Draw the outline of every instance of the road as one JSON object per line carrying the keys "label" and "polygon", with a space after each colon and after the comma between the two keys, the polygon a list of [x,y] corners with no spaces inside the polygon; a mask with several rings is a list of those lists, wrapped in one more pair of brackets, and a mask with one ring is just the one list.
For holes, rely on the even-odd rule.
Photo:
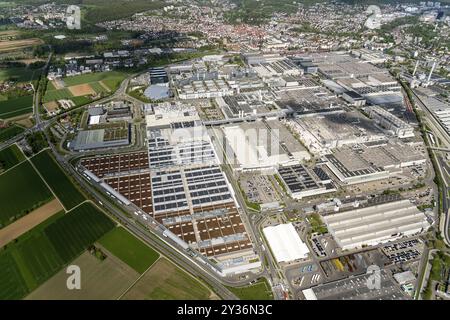
{"label": "road", "polygon": [[426,115],[427,123],[432,131],[433,134],[443,142],[443,146],[434,147],[430,147],[430,151],[435,157],[437,166],[437,170],[443,182],[442,190],[443,208],[443,212],[440,213],[440,216],[443,221],[437,220],[439,228],[446,244],[450,247],[450,233],[449,235],[450,223],[449,200],[450,181],[448,181],[448,176],[446,172],[448,167],[447,163],[443,160],[441,155],[436,153],[436,151],[445,151],[450,149],[450,137],[434,115],[422,101],[418,95],[412,90],[411,90],[415,101],[420,108]]}

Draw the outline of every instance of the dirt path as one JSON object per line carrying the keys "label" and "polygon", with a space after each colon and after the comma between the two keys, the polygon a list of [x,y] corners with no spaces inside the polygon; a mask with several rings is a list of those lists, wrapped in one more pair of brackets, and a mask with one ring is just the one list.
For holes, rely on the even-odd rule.
{"label": "dirt path", "polygon": [[57,199],[55,199],[35,210],[11,224],[0,230],[0,248],[10,242],[39,224],[55,214],[63,210],[63,208]]}

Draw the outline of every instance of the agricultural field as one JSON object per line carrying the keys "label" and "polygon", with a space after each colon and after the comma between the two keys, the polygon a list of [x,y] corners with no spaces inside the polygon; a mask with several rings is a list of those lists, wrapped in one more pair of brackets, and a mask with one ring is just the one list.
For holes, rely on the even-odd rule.
{"label": "agricultural field", "polygon": [[14,144],[2,150],[0,150],[0,173],[7,170],[16,165],[22,161],[26,159],[24,155],[17,145]]}
{"label": "agricultural field", "polygon": [[78,106],[92,101],[103,96],[105,96],[117,90],[121,82],[126,78],[127,74],[122,72],[112,71],[106,72],[95,73],[63,78],[54,82],[48,82],[46,94],[44,96],[43,101],[48,102],[63,99],[70,99]]}
{"label": "agricultural field", "polygon": [[159,254],[140,240],[135,237],[123,228],[119,226],[108,233],[98,241],[102,246],[136,271],[141,274],[145,271],[159,258]]}
{"label": "agricultural field", "polygon": [[262,279],[252,285],[243,287],[228,287],[229,290],[242,300],[273,300],[273,294],[271,290],[269,285],[265,279]]}
{"label": "agricultural field", "polygon": [[0,270],[3,270],[0,273],[0,300],[12,299],[19,299],[27,293],[28,289],[20,273],[19,267],[12,256],[9,252],[2,252],[0,255]]}
{"label": "agricultural field", "polygon": [[25,67],[16,67],[12,68],[0,68],[0,82],[7,81],[15,81],[21,83],[26,82],[30,82],[34,80],[37,80],[40,74],[40,70],[39,69],[33,70],[30,69]]}
{"label": "agricultural field", "polygon": [[3,142],[8,140],[20,134],[25,131],[25,129],[21,127],[16,125],[11,125],[13,126],[8,126],[10,127],[0,129],[0,142]]}
{"label": "agricultural field", "polygon": [[46,236],[50,239],[59,255],[67,262],[72,260],[93,243],[109,231],[113,229],[115,225],[110,219],[98,210],[95,206],[90,203],[84,203],[65,215],[64,219],[60,219],[48,227],[45,231]]}
{"label": "agricultural field", "polygon": [[63,212],[64,209],[58,200],[54,199],[40,207],[23,217],[16,221],[1,229],[0,230],[0,248],[6,245],[12,241],[18,238],[23,234],[27,232],[46,220],[59,212]]}
{"label": "agricultural field", "polygon": [[107,258],[102,261],[87,251],[70,263],[78,266],[82,269],[81,286],[81,290],[68,290],[66,284],[67,274],[65,269],[61,270],[55,275],[26,297],[27,300],[85,300],[98,299],[102,300],[115,299],[119,298],[122,293],[133,284],[139,276],[139,274],[115,256],[106,252]]}
{"label": "agricultural field", "polygon": [[60,270],[66,265],[85,251],[88,246],[96,241],[113,228],[116,224],[90,203],[85,203],[66,214],[62,213],[53,216],[6,246],[0,253],[0,265],[2,269],[0,276],[0,299],[20,299],[37,288]]}
{"label": "agricultural field", "polygon": [[53,195],[28,161],[26,161],[9,170],[0,175],[0,228],[4,227],[35,209],[50,201],[53,197]]}
{"label": "agricultural field", "polygon": [[33,95],[24,96],[4,101],[0,101],[0,118],[7,119],[19,116],[33,112]]}
{"label": "agricultural field", "polygon": [[31,38],[29,39],[14,40],[6,41],[0,41],[0,52],[5,52],[17,50],[22,50],[26,48],[42,44],[44,42],[40,39],[35,38]]}
{"label": "agricultural field", "polygon": [[193,277],[176,266],[171,261],[161,257],[123,297],[123,299],[128,300],[132,299],[143,300],[198,300],[210,299],[213,295],[209,289]]}
{"label": "agricultural field", "polygon": [[78,190],[56,162],[47,150],[35,155],[31,160],[44,179],[67,210],[69,210],[84,201],[85,199],[82,193]]}

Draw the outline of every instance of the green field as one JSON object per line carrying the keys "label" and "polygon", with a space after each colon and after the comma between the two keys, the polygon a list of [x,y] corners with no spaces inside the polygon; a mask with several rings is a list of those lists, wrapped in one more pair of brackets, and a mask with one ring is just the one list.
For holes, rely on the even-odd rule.
{"label": "green field", "polygon": [[242,300],[273,300],[273,294],[266,280],[263,278],[256,283],[252,285],[243,287],[228,287],[229,290]]}
{"label": "green field", "polygon": [[0,101],[0,118],[6,119],[33,112],[33,96],[25,96],[7,100],[5,101]]}
{"label": "green field", "polygon": [[85,96],[77,96],[79,97],[74,97],[70,99],[75,103],[76,106],[80,106],[88,103],[92,101],[91,100],[89,97]]}
{"label": "green field", "polygon": [[22,68],[0,68],[0,82],[10,80],[20,82],[31,82],[29,81],[36,80],[39,76],[40,70],[32,70],[24,67]]}
{"label": "green field", "polygon": [[109,92],[107,89],[98,82],[92,82],[94,83],[90,83],[91,88],[97,93],[105,93],[105,94]]}
{"label": "green field", "polygon": [[176,266],[165,258],[160,258],[128,292],[124,295],[123,299],[128,300],[132,299],[135,300],[196,300],[205,300],[210,298],[211,294],[210,290],[196,279]]}
{"label": "green field", "polygon": [[118,88],[117,82],[118,84],[126,78],[127,74],[122,72],[114,71],[109,71],[107,72],[102,72],[86,74],[77,76],[69,77],[63,79],[66,86],[67,87],[87,83],[91,83],[95,82],[102,81],[112,90]]}
{"label": "green field", "polygon": [[28,289],[26,285],[24,280],[21,275],[17,264],[12,256],[9,252],[0,253],[0,300],[12,299],[19,299],[27,293]]}
{"label": "green field", "polygon": [[[65,88],[56,90],[52,84],[48,81],[47,90],[43,99],[44,102],[48,102],[63,99],[70,99],[78,106],[91,102],[91,99],[87,96],[74,97],[67,87],[83,84],[89,84],[94,91],[106,95],[115,91],[119,88],[121,82],[126,78],[127,74],[123,72],[113,71],[93,73],[63,78],[65,84]],[[101,80],[110,90],[109,92],[100,82]]]}
{"label": "green field", "polygon": [[14,144],[0,151],[0,173],[3,169],[3,171],[7,170],[12,167],[24,160],[25,160],[25,157],[22,152],[17,146],[18,145]]}
{"label": "green field", "polygon": [[106,216],[98,210],[95,206],[90,203],[84,203],[64,216],[64,218],[57,221],[45,229],[45,233],[62,259],[67,262],[72,260],[89,246],[106,233],[114,228],[114,223]]}
{"label": "green field", "polygon": [[57,100],[66,99],[73,97],[72,93],[66,88],[62,88],[64,89],[52,90],[46,91],[43,101],[46,102],[48,102]]}
{"label": "green field", "polygon": [[55,162],[48,150],[35,155],[31,160],[32,162],[66,209],[69,210],[84,201],[85,199],[82,193],[78,190],[56,162]]}
{"label": "green field", "polygon": [[13,125],[6,128],[0,129],[0,142],[6,141],[16,136],[25,131],[25,129],[21,127],[16,125]]}
{"label": "green field", "polygon": [[12,222],[51,200],[53,196],[42,180],[28,161],[22,163],[10,170],[0,175],[0,228],[1,228]]}
{"label": "green field", "polygon": [[113,228],[114,224],[111,220],[90,203],[86,203],[66,214],[60,213],[50,218],[6,246],[0,253],[0,266],[2,271],[0,275],[0,299],[20,299],[46,281],[83,252],[87,247]]}
{"label": "green field", "polygon": [[123,228],[122,227],[118,227],[108,233],[102,238],[99,241],[100,244],[113,254],[141,274],[146,270],[159,258],[159,254],[140,240],[135,237]]}

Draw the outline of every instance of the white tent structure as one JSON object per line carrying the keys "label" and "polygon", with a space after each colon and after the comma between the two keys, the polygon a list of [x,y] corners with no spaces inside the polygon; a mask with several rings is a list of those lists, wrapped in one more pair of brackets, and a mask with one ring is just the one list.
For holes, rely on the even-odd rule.
{"label": "white tent structure", "polygon": [[282,224],[275,226],[270,226],[263,229],[263,232],[276,259],[278,263],[279,262],[288,262],[300,259],[306,258],[309,251],[307,246],[300,238],[292,223],[288,224]]}

